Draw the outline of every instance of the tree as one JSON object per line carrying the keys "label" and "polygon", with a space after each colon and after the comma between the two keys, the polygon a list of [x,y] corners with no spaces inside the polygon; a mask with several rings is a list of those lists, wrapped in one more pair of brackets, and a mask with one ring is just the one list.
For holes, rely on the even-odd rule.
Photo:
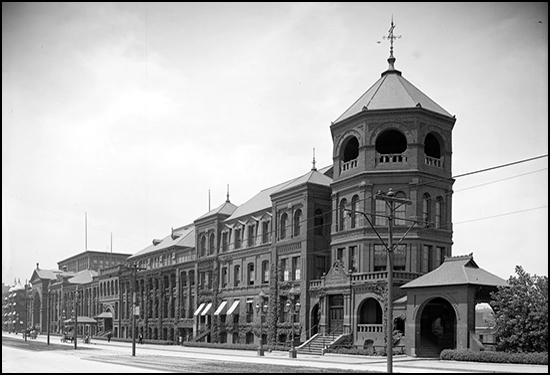
{"label": "tree", "polygon": [[548,352],[548,276],[532,276],[525,272],[521,266],[516,266],[516,276],[510,276],[508,282],[510,286],[498,287],[498,291],[491,294],[491,300],[490,304],[493,308],[495,313],[495,331],[497,342],[497,350],[513,352]]}

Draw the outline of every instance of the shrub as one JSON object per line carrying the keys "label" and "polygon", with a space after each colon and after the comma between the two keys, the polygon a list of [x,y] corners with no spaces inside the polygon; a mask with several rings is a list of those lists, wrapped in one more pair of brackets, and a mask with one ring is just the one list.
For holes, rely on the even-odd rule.
{"label": "shrub", "polygon": [[483,351],[477,352],[466,349],[444,349],[440,355],[440,359],[446,360],[481,362],[502,363],[532,364],[539,365],[548,365],[548,352],[538,353],[515,353],[491,351]]}

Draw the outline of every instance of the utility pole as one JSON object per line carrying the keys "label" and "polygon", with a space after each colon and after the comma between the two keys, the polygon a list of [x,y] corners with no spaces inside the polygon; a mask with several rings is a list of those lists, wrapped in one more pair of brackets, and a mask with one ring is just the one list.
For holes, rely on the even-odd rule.
{"label": "utility pole", "polygon": [[50,345],[50,322],[51,318],[50,311],[50,281],[48,280],[46,292],[47,312],[47,345]]}
{"label": "utility pole", "polygon": [[387,350],[387,372],[392,374],[393,362],[393,251],[402,241],[407,235],[417,222],[414,220],[409,220],[401,218],[399,220],[412,221],[412,224],[398,242],[394,246],[393,239],[393,225],[394,213],[396,209],[403,205],[409,205],[413,203],[408,199],[397,198],[391,188],[385,193],[378,191],[375,196],[375,199],[385,201],[388,211],[388,215],[370,214],[373,216],[380,216],[388,219],[388,244],[386,244],[369,218],[367,214],[363,212],[345,209],[351,216],[357,213],[362,214],[365,218],[386,249],[387,255],[387,275],[388,301],[386,329]]}
{"label": "utility pole", "polygon": [[144,270],[146,268],[138,267],[137,263],[134,263],[131,269],[132,274],[131,282],[132,298],[133,302],[132,303],[132,315],[131,319],[132,323],[132,356],[135,356],[136,350],[136,330],[135,326],[136,298],[136,287],[135,287],[137,271],[140,270]]}

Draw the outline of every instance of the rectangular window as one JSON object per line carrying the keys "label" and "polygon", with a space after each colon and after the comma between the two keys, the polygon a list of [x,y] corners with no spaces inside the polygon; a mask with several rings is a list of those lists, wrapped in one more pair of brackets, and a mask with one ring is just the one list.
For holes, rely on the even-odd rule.
{"label": "rectangular window", "polygon": [[351,270],[353,272],[357,272],[357,250],[356,252],[357,247],[355,246],[350,246],[349,249],[349,270]]}
{"label": "rectangular window", "polygon": [[264,283],[264,284],[269,282],[270,273],[269,266],[269,262],[267,261],[263,261],[262,264],[262,283]]}
{"label": "rectangular window", "polygon": [[249,263],[248,266],[248,285],[254,285],[255,278],[254,263]]}
{"label": "rectangular window", "polygon": [[393,250],[393,270],[400,271],[404,271],[406,268],[406,244],[402,244]]}
{"label": "rectangular window", "polygon": [[316,272],[315,279],[320,279],[326,272],[326,257],[320,256],[316,256],[315,261],[315,266]]}
{"label": "rectangular window", "polygon": [[241,278],[240,273],[240,266],[238,265],[237,264],[234,268],[234,286],[236,287],[240,285]]}
{"label": "rectangular window", "polygon": [[228,278],[228,271],[227,267],[223,267],[225,268],[222,268],[221,277],[222,284],[222,288],[227,286]]}
{"label": "rectangular window", "polygon": [[444,261],[446,256],[446,248],[444,247],[439,247],[437,248],[440,255],[440,263],[441,265]]}
{"label": "rectangular window", "polygon": [[283,274],[283,281],[289,281],[289,275],[288,264],[287,259],[282,259],[281,262],[281,267]]}
{"label": "rectangular window", "polygon": [[387,218],[385,217],[387,214],[387,208],[386,203],[384,200],[376,199],[375,202],[375,225],[380,226],[386,226],[387,224]]}
{"label": "rectangular window", "polygon": [[385,247],[382,245],[374,245],[374,270],[375,272],[380,271],[385,271],[387,267],[387,255]]}
{"label": "rectangular window", "polygon": [[293,257],[292,260],[292,279],[295,280],[300,280],[301,273],[300,266],[300,257]]}
{"label": "rectangular window", "polygon": [[338,248],[337,251],[337,255],[336,257],[338,261],[342,261],[343,260],[344,248]]}
{"label": "rectangular window", "polygon": [[431,261],[431,252],[432,246],[426,245],[424,245],[422,251],[422,268],[421,272],[425,273],[430,271],[432,266]]}

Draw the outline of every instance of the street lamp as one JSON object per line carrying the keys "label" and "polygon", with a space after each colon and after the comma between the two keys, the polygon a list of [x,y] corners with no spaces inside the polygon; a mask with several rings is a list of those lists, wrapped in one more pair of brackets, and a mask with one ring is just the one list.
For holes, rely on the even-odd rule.
{"label": "street lamp", "polygon": [[78,300],[79,294],[78,285],[76,285],[76,287],[73,305],[74,323],[74,345],[75,351],[77,348],[78,326]]}
{"label": "street lamp", "polygon": [[50,318],[51,320],[50,311],[50,288],[49,283],[48,281],[46,292],[46,299],[47,307],[46,305],[47,311],[47,345],[50,345]]}
{"label": "street lamp", "polygon": [[260,319],[260,347],[258,348],[257,355],[260,356],[264,356],[263,339],[263,319],[264,315],[266,315],[268,310],[268,306],[266,302],[265,303],[266,296],[263,290],[259,293],[259,296],[260,300],[258,305],[257,303],[255,307],[258,315]]}
{"label": "street lamp", "polygon": [[301,306],[299,301],[295,302],[296,297],[299,291],[293,287],[289,291],[289,299],[285,305],[285,311],[290,314],[291,320],[291,347],[289,351],[289,358],[296,358],[297,353],[294,344],[294,333],[295,315],[298,314]]}
{"label": "street lamp", "polygon": [[27,293],[28,284],[27,280],[25,280],[24,291],[24,296],[25,300],[24,305],[25,309],[24,318],[24,334],[25,342],[27,342],[27,338],[28,320],[27,302],[28,298]]}
{"label": "street lamp", "polygon": [[66,320],[66,311],[67,310],[63,309],[61,318],[62,318],[61,324],[61,328],[63,337],[63,342],[65,342],[66,336],[64,325],[64,321]]}
{"label": "street lamp", "polygon": [[146,270],[146,268],[138,267],[137,263],[135,263],[131,266],[126,266],[120,269],[119,273],[122,273],[123,269],[132,271],[131,283],[132,297],[132,310],[131,314],[132,314],[131,318],[132,330],[131,335],[132,333],[132,356],[135,356],[136,350],[136,329],[135,325],[136,305],[136,286],[135,288],[137,271],[140,270]]}

